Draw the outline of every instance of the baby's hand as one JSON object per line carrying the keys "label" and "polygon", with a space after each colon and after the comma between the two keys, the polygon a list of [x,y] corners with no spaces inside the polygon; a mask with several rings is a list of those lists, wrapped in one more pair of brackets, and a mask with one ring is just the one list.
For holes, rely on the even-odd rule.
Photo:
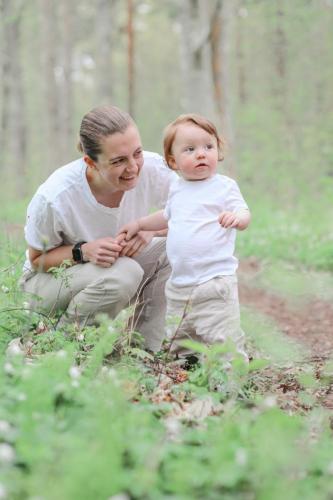
{"label": "baby's hand", "polygon": [[235,213],[227,211],[225,211],[220,213],[218,217],[218,221],[223,228],[237,228],[240,222],[240,220],[239,216]]}
{"label": "baby's hand", "polygon": [[137,235],[140,230],[140,227],[138,221],[134,221],[132,222],[127,224],[121,227],[119,231],[118,236],[126,234],[124,238],[121,237],[121,239],[125,239],[127,241],[131,240],[135,235]]}

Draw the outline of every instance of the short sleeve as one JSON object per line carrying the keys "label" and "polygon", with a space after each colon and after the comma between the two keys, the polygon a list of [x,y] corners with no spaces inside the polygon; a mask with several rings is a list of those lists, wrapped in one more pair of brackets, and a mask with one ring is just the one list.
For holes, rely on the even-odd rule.
{"label": "short sleeve", "polygon": [[164,209],[163,211],[163,215],[167,221],[170,219],[170,203],[169,199],[168,199]]}
{"label": "short sleeve", "polygon": [[27,215],[25,229],[25,238],[29,246],[37,250],[47,250],[60,246],[63,242],[61,222],[59,216],[51,203],[42,196],[38,194],[33,197],[27,209]]}
{"label": "short sleeve", "polygon": [[234,212],[241,209],[248,209],[248,207],[244,199],[236,182],[232,179],[230,179],[230,183],[226,199],[226,210],[233,212]]}
{"label": "short sleeve", "polygon": [[154,157],[154,165],[156,169],[156,176],[154,180],[154,188],[155,198],[154,202],[155,208],[160,209],[164,208],[168,198],[169,191],[171,186],[178,178],[177,174],[168,167],[166,163],[162,157],[156,154]]}

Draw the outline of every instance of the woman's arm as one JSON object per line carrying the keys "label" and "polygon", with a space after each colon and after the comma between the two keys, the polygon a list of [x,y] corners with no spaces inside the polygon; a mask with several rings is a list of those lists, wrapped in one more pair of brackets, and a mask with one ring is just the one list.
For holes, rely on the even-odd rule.
{"label": "woman's arm", "polygon": [[29,255],[29,259],[32,266],[36,271],[44,272],[48,271],[52,267],[57,267],[61,265],[64,260],[68,260],[72,261],[72,245],[64,245],[48,251],[44,252],[37,250],[29,246],[28,249]]}
{"label": "woman's arm", "polygon": [[[85,243],[81,247],[82,254],[85,262],[91,262],[102,267],[110,267],[117,259],[123,247],[120,243],[124,237],[113,238],[111,237],[106,237],[100,239]],[[52,267],[59,267],[65,260],[69,260],[74,266],[74,262],[72,259],[72,251],[73,245],[63,245],[45,252],[39,251],[29,246],[29,259],[33,268],[38,271],[46,272]]]}

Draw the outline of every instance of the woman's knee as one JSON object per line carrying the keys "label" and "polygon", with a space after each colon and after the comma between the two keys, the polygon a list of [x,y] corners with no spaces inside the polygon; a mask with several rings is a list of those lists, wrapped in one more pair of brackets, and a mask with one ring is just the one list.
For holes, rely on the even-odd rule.
{"label": "woman's knee", "polygon": [[131,258],[123,257],[119,263],[114,269],[110,268],[110,273],[106,273],[103,280],[107,289],[109,287],[117,290],[117,294],[120,300],[129,301],[136,294],[142,280],[144,272],[139,264]]}

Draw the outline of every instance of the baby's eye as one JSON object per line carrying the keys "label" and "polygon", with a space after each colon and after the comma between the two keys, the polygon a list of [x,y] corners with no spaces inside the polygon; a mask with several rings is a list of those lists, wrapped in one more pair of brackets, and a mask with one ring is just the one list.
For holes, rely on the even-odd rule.
{"label": "baby's eye", "polygon": [[185,148],[185,151],[188,152],[193,152],[194,151],[194,147],[193,146],[189,146]]}
{"label": "baby's eye", "polygon": [[207,150],[210,150],[214,148],[214,145],[212,144],[207,144],[206,147]]}

